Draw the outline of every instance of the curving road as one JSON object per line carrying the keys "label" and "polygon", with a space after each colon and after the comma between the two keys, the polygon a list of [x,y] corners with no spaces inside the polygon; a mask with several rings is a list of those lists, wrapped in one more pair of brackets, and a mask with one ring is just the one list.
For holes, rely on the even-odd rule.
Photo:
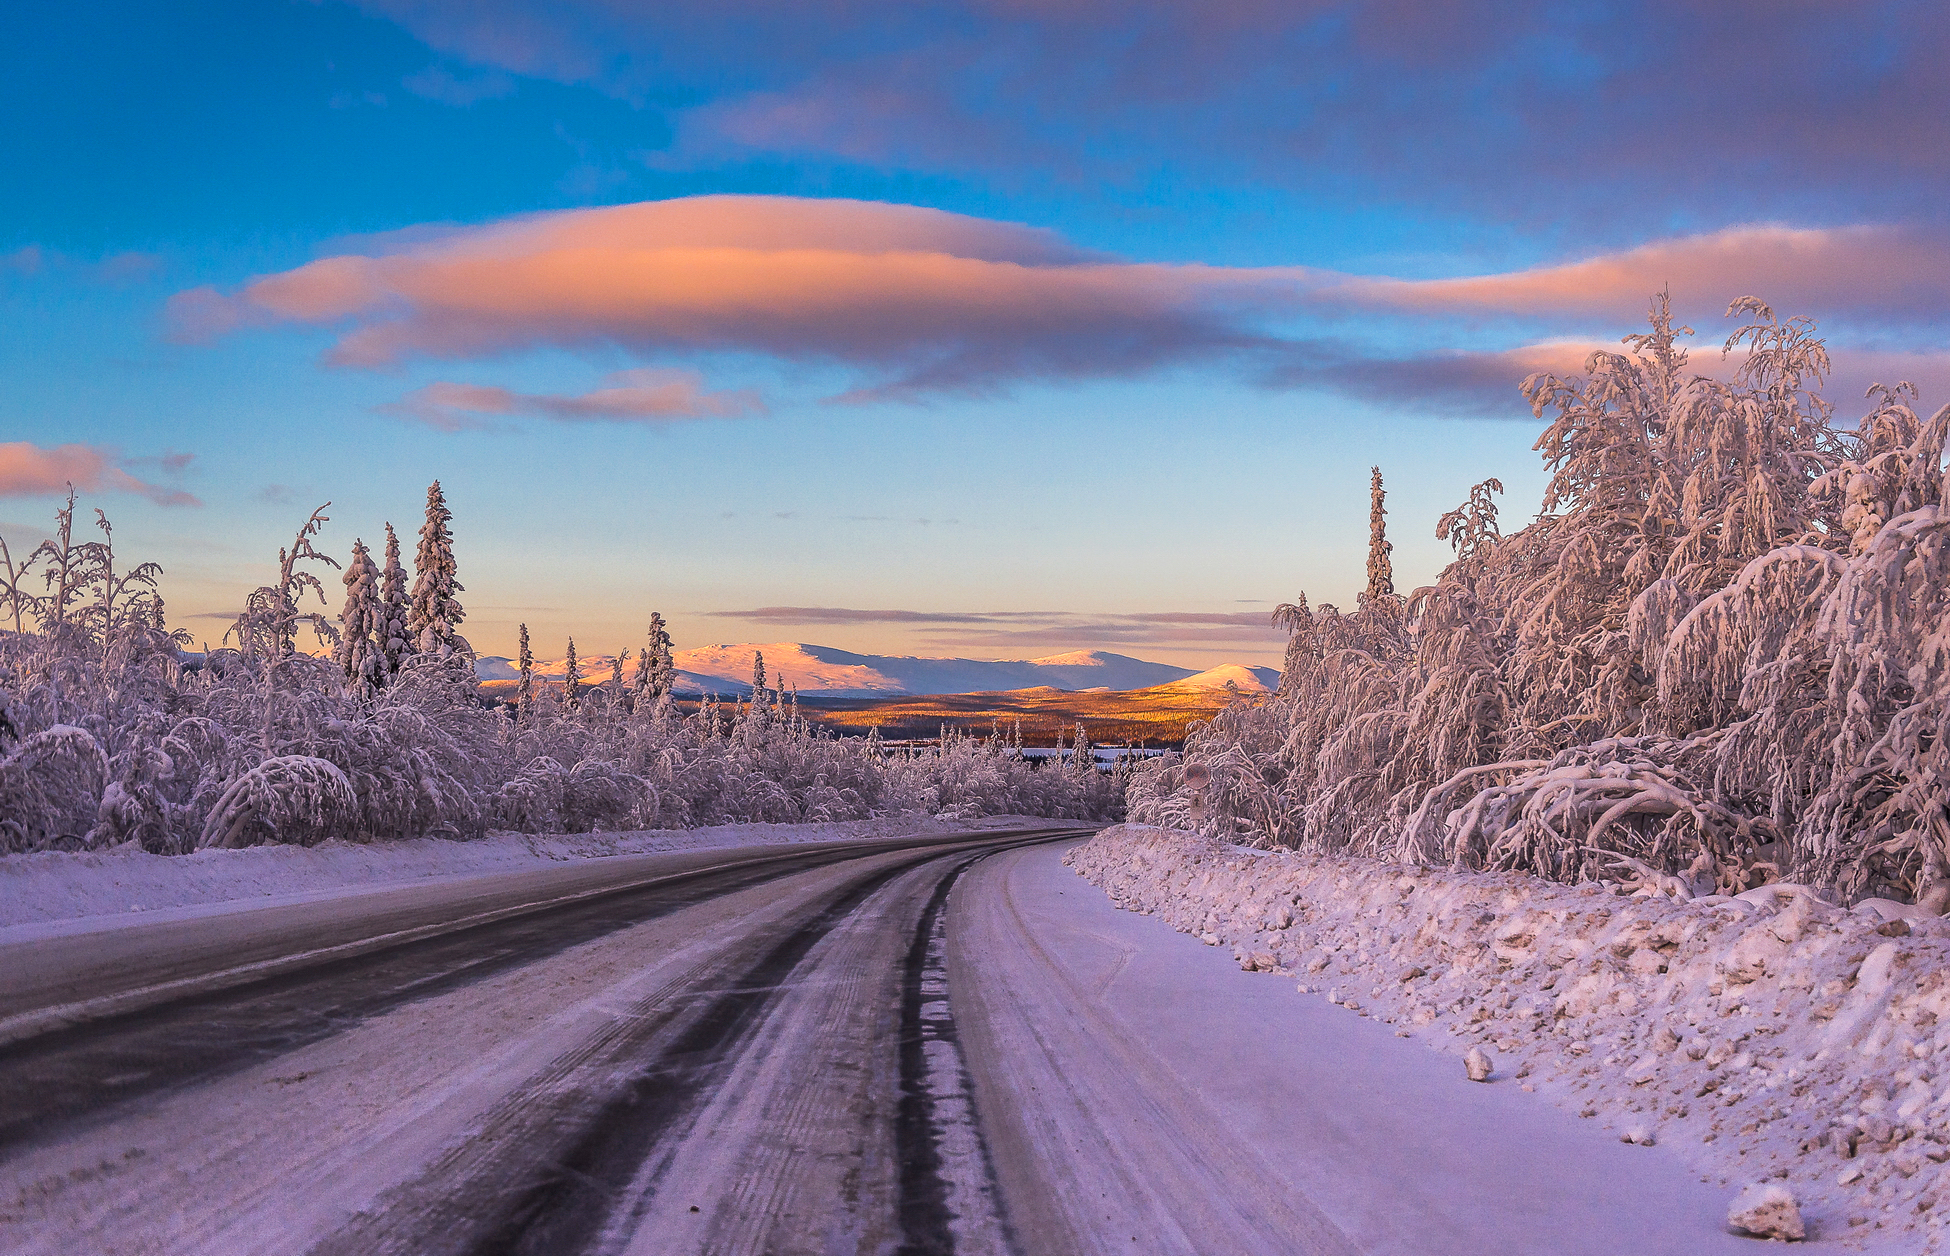
{"label": "curving road", "polygon": [[127,931],[39,946],[6,968],[11,1020],[57,1005],[71,1023],[0,1048],[0,1249],[12,1252],[570,1253],[1007,1250],[992,1180],[964,1085],[943,983],[943,905],[959,874],[989,853],[1078,833],[1057,828],[905,843],[852,843],[751,854],[648,857],[605,870],[619,885],[570,884],[502,886],[430,903],[396,895],[348,937],[344,903],[248,921],[176,922],[163,957],[154,937],[132,947]]}
{"label": "curving road", "polygon": [[1447,1059],[1306,999],[1151,921],[1122,914],[1059,864],[1065,829],[646,857],[53,938],[1,949],[0,1150],[0,1250],[8,1253],[637,1254],[986,1253],[1706,1253],[1731,1243],[1710,1214],[1722,1204],[1674,1163],[1615,1145],[1516,1091],[1461,1083]]}

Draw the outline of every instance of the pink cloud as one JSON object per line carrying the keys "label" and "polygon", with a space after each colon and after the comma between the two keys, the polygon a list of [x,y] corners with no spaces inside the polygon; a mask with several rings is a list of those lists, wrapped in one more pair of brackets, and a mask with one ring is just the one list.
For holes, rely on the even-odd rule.
{"label": "pink cloud", "polygon": [[[476,228],[402,233],[250,283],[230,295],[205,288],[179,294],[172,309],[179,336],[193,339],[266,322],[318,326],[336,337],[325,359],[336,366],[379,370],[416,359],[475,360],[538,348],[619,348],[650,357],[728,351],[837,363],[860,373],[840,400],[915,399],[942,392],[993,392],[1024,381],[1128,375],[1179,365],[1233,362],[1253,376],[1291,387],[1315,383],[1363,394],[1429,396],[1446,380],[1469,405],[1529,373],[1539,347],[1389,360],[1300,332],[1348,312],[1418,320],[1501,314],[1569,332],[1639,325],[1650,294],[1670,285],[1679,309],[1712,339],[1730,299],[1758,294],[1784,313],[1889,325],[1932,320],[1950,299],[1950,248],[1923,229],[1877,226],[1807,229],[1762,224],[1673,239],[1531,270],[1431,280],[1341,274],[1298,266],[1247,268],[1123,261],[1078,249],[1049,231],[910,206],[779,197],[711,196],[526,216]],[[550,401],[494,392],[415,396],[408,412],[445,425],[516,412],[561,419],[675,417],[695,399],[645,399],[633,384],[610,396]]]}
{"label": "pink cloud", "polygon": [[1950,300],[1950,241],[1942,233],[1906,227],[1862,226],[1816,229],[1755,225],[1654,242],[1632,249],[1524,271],[1462,278],[1414,281],[1376,277],[1350,279],[1336,291],[1357,302],[1421,311],[1475,310],[1534,315],[1612,315],[1643,307],[1647,294],[1670,285],[1678,301],[1723,307],[1732,297],[1753,293],[1783,310],[1935,318]]}
{"label": "pink cloud", "polygon": [[500,387],[439,381],[416,390],[387,410],[448,432],[489,427],[487,416],[536,416],[564,422],[651,422],[750,415],[765,412],[762,400],[750,390],[706,392],[700,376],[693,372],[645,368],[614,373],[603,388],[575,396],[520,393]]}
{"label": "pink cloud", "polygon": [[123,492],[143,496],[161,506],[201,506],[201,502],[190,494],[139,480],[116,465],[112,454],[98,447],[74,443],[44,449],[28,442],[0,442],[0,496],[43,496],[64,493],[71,484],[76,490]]}
{"label": "pink cloud", "polygon": [[267,319],[331,327],[340,333],[326,360],[340,366],[379,368],[417,357],[469,360],[540,346],[620,346],[643,352],[737,350],[866,366],[895,377],[873,387],[890,392],[989,387],[999,380],[1103,374],[1168,364],[1266,343],[1249,325],[1253,312],[1274,308],[1305,281],[1304,272],[1122,263],[1075,249],[1050,232],[915,207],[837,200],[716,196],[537,215],[447,236],[381,256],[341,255],[256,280],[232,296],[196,289],[177,298],[179,336],[208,336]]}

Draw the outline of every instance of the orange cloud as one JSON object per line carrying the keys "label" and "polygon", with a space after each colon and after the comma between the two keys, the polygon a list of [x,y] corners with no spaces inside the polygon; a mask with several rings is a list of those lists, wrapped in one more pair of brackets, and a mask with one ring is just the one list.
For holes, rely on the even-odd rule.
{"label": "orange cloud", "polygon": [[[1309,366],[1340,363],[1355,384],[1368,356],[1295,337],[1307,322],[1350,313],[1412,319],[1495,312],[1583,333],[1602,323],[1639,322],[1649,294],[1669,285],[1684,315],[1703,325],[1736,296],[1757,294],[1783,312],[1893,322],[1933,317],[1950,298],[1950,253],[1922,229],[1869,226],[1817,229],[1751,225],[1531,270],[1428,281],[1343,274],[1303,267],[1240,268],[1122,261],[1072,247],[1051,232],[912,206],[781,197],[711,196],[526,216],[478,228],[403,232],[224,293],[205,288],[179,294],[171,310],[181,337],[206,338],[258,323],[305,324],[334,332],[328,363],[375,370],[422,358],[466,361],[538,348],[619,348],[648,356],[727,351],[833,362],[862,372],[845,400],[993,391],[1021,381],[1127,375],[1182,364],[1233,361],[1261,379],[1304,385]],[[458,405],[422,396],[424,414],[532,412],[558,418],[598,417],[595,401],[568,410],[510,396]]]}
{"label": "orange cloud", "polygon": [[705,392],[698,373],[647,368],[614,373],[606,381],[607,386],[578,396],[520,393],[504,388],[441,381],[422,387],[386,409],[449,432],[490,426],[483,416],[534,415],[564,422],[647,422],[748,415],[765,411],[762,400],[751,390]]}
{"label": "orange cloud", "polygon": [[1941,238],[1909,227],[1874,226],[1810,229],[1758,224],[1657,242],[1572,263],[1473,277],[1416,281],[1377,277],[1351,278],[1334,291],[1360,303],[1423,311],[1479,310],[1531,315],[1574,314],[1608,315],[1643,307],[1647,294],[1670,285],[1676,297],[1693,304],[1726,302],[1742,294],[1760,295],[1778,309],[1794,312],[1860,312],[1882,315],[1935,317],[1950,296],[1950,252]]}
{"label": "orange cloud", "polygon": [[195,339],[268,319],[341,328],[330,363],[375,369],[415,357],[479,358],[536,346],[618,345],[644,352],[742,350],[876,367],[896,378],[878,389],[981,388],[999,379],[1116,373],[1267,343],[1250,325],[1253,312],[1288,302],[1304,273],[1121,263],[1074,249],[1049,232],[908,206],[770,197],[715,196],[541,215],[408,244],[399,252],[331,257],[252,282],[232,297],[202,289],[180,295],[174,310],[180,336]]}
{"label": "orange cloud", "polygon": [[80,491],[112,491],[139,494],[162,506],[201,505],[200,501],[188,493],[144,482],[115,466],[110,454],[94,446],[72,443],[45,449],[28,442],[0,442],[0,496],[37,496],[64,493],[70,485]]}

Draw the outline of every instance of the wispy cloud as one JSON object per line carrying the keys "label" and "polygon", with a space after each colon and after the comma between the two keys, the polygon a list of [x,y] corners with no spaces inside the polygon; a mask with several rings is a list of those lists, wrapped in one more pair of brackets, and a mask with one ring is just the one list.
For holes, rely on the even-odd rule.
{"label": "wispy cloud", "polygon": [[1689,207],[1735,221],[1802,208],[1885,215],[1895,203],[1942,220],[1944,209],[1925,206],[1950,172],[1950,117],[1928,105],[1950,42],[1938,5],[1595,0],[1574,6],[1529,0],[1458,0],[1440,5],[1394,0],[1245,0],[1220,6],[1172,0],[1074,0],[1053,4],[855,0],[840,6],[753,0],[648,4],[581,0],[362,0],[446,55],[519,74],[592,87],[639,104],[675,100],[679,141],[658,163],[690,171],[755,158],[852,162],[876,169],[970,172],[1003,181],[1306,187],[1310,192],[1452,203],[1466,213],[1549,221],[1596,217],[1653,227]]}
{"label": "wispy cloud", "polygon": [[1577,315],[1611,318],[1644,308],[1647,294],[1669,287],[1692,307],[1722,307],[1734,297],[1756,293],[1778,308],[1881,319],[1937,318],[1950,297],[1950,233],[1933,228],[1870,225],[1813,229],[1762,224],[1652,242],[1639,247],[1516,272],[1431,280],[1354,277],[1333,286],[1334,295],[1351,301],[1413,311],[1484,311],[1532,316]]}
{"label": "wispy cloud", "polygon": [[778,625],[885,623],[987,623],[995,620],[991,614],[964,612],[929,612],[906,610],[776,606],[750,609],[707,612],[708,617],[734,619]]}
{"label": "wispy cloud", "polygon": [[445,431],[479,430],[492,427],[496,419],[530,416],[562,422],[652,422],[751,415],[766,411],[762,399],[752,390],[707,392],[700,375],[689,371],[644,368],[613,373],[602,388],[578,395],[520,393],[501,387],[445,382],[432,383],[381,409]]}
{"label": "wispy cloud", "polygon": [[782,606],[707,612],[707,616],[780,626],[891,624],[916,626],[918,633],[950,641],[984,646],[1196,643],[1261,645],[1284,639],[1284,634],[1272,627],[1268,612],[1202,612],[1176,611],[1093,614],[1059,611],[933,611]]}
{"label": "wispy cloud", "polygon": [[77,443],[44,448],[28,442],[0,443],[0,496],[50,496],[64,493],[70,485],[82,492],[108,491],[135,494],[163,506],[199,506],[203,503],[187,492],[143,481],[125,471],[113,452],[100,447]]}
{"label": "wispy cloud", "polygon": [[457,71],[438,65],[433,65],[406,77],[400,82],[406,90],[417,96],[451,106],[464,108],[484,100],[504,97],[515,92],[515,81],[508,75],[498,71],[475,72]]}
{"label": "wispy cloud", "polygon": [[134,284],[158,277],[165,270],[163,260],[155,254],[132,251],[119,252],[89,259],[31,244],[0,255],[0,275],[11,274],[27,277],[50,275],[73,276],[86,282],[111,286]]}

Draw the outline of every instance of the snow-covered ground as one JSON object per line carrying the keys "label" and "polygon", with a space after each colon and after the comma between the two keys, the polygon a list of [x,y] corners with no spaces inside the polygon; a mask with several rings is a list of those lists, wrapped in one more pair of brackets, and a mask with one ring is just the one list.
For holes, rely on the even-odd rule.
{"label": "snow-covered ground", "polygon": [[811,824],[739,824],[697,829],[551,835],[496,833],[480,841],[423,840],[358,844],[332,841],[313,847],[265,846],[164,857],[129,848],[84,853],[50,852],[0,857],[0,928],[224,904],[263,906],[426,881],[529,870],[552,863],[620,855],[807,842],[892,838],[1011,827],[1045,827],[1058,822],[1022,817],[993,817],[972,821],[907,815],[866,820]]}
{"label": "snow-covered ground", "polygon": [[1950,1009],[1950,919],[1887,919],[1875,910],[1842,911],[1790,886],[1691,902],[1619,896],[1603,882],[1573,888],[1514,875],[1473,873],[1249,850],[1145,826],[1118,826],[1072,852],[1067,861],[1119,905],[1231,950],[1242,968],[1270,974],[1355,1013],[1446,1051],[1487,1050],[1499,1082],[1533,1091],[1630,1141],[1662,1145],[1732,1198],[1751,1183],[1782,1183],[1796,1196],[1814,1237],[1885,1252],[1944,1252],[1943,1221],[1950,1199]]}

